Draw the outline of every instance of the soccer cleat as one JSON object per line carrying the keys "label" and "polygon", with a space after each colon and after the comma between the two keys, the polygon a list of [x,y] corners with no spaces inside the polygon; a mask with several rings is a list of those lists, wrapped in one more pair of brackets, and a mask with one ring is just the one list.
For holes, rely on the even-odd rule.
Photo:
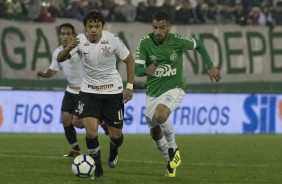
{"label": "soccer cleat", "polygon": [[97,169],[93,172],[95,172],[93,177],[90,179],[99,180],[103,179],[103,169],[101,168],[102,169],[95,168]]}
{"label": "soccer cleat", "polygon": [[93,174],[95,175],[92,177],[90,178],[94,180],[99,180],[103,179],[103,173],[100,175]]}
{"label": "soccer cleat", "polygon": [[165,175],[167,177],[176,177],[176,168],[172,169],[170,166],[170,162],[168,162],[167,167],[167,171]]}
{"label": "soccer cleat", "polygon": [[112,160],[108,159],[108,164],[110,168],[112,168],[116,167],[118,160],[118,155],[116,155],[115,159],[111,161]]}
{"label": "soccer cleat", "polygon": [[79,155],[81,154],[81,152],[77,150],[72,150],[67,154],[62,156],[66,157],[70,157],[74,158]]}
{"label": "soccer cleat", "polygon": [[181,162],[180,153],[177,147],[175,151],[174,152],[173,148],[169,148],[168,151],[169,156],[170,160],[170,162],[169,163],[171,168],[173,169],[177,168],[180,164]]}
{"label": "soccer cleat", "polygon": [[93,177],[90,178],[94,180],[99,180],[103,179],[103,174],[98,176],[99,175],[95,175],[95,173]]}

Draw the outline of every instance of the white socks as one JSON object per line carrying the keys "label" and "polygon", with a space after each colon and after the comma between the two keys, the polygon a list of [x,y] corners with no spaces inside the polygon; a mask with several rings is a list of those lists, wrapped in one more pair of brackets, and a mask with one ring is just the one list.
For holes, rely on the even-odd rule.
{"label": "white socks", "polygon": [[164,136],[159,140],[158,141],[154,141],[155,146],[161,151],[166,159],[169,160],[168,152],[168,148],[173,148],[174,151],[177,147],[175,140],[173,127],[171,122],[168,119],[166,122],[160,125]]}
{"label": "white socks", "polygon": [[177,147],[175,140],[173,127],[172,123],[168,120],[166,122],[160,125],[165,138],[168,144],[168,148],[173,148],[175,150]]}
{"label": "white socks", "polygon": [[162,152],[164,157],[168,160],[169,160],[168,151],[168,144],[164,136],[160,139],[161,140],[155,141],[153,140],[154,143],[157,148]]}

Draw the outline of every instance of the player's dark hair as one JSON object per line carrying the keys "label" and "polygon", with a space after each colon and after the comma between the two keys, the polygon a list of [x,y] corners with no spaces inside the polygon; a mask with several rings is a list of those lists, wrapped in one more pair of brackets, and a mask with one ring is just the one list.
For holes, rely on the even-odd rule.
{"label": "player's dark hair", "polygon": [[170,18],[168,14],[165,12],[162,11],[155,13],[152,18],[152,20],[157,20],[158,21],[165,20],[166,22],[170,22]]}
{"label": "player's dark hair", "polygon": [[75,29],[73,25],[69,23],[64,23],[59,26],[59,30],[58,30],[60,34],[62,28],[65,27],[70,28],[71,29],[73,34],[75,34]]}
{"label": "player's dark hair", "polygon": [[93,20],[95,22],[101,22],[103,27],[105,23],[105,21],[103,15],[97,10],[92,10],[84,17],[83,22],[84,26],[86,27],[86,22],[90,20]]}

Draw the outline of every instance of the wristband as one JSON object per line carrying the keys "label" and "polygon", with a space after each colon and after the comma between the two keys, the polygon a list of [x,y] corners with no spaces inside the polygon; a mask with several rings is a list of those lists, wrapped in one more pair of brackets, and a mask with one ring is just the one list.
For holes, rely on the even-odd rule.
{"label": "wristband", "polygon": [[127,83],[126,88],[127,89],[133,90],[133,84],[131,83]]}

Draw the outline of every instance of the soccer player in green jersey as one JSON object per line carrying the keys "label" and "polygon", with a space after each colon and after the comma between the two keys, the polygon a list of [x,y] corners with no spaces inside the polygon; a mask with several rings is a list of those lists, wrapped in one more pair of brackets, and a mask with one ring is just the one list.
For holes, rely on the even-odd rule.
{"label": "soccer player in green jersey", "polygon": [[135,68],[135,73],[137,77],[147,76],[146,103],[146,120],[150,129],[150,133],[156,147],[161,151],[168,162],[166,176],[169,177],[176,177],[176,169],[181,163],[180,153],[175,140],[173,125],[169,119],[170,114],[175,110],[185,96],[184,90],[186,86],[183,69],[183,51],[196,49],[202,57],[208,72],[208,74],[212,82],[218,82],[221,78],[219,70],[214,67],[210,57],[204,45],[198,40],[194,38],[186,36],[181,36],[170,33],[171,24],[168,14],[164,12],[157,12],[152,19],[153,32],[143,37],[139,42],[136,53]]}

